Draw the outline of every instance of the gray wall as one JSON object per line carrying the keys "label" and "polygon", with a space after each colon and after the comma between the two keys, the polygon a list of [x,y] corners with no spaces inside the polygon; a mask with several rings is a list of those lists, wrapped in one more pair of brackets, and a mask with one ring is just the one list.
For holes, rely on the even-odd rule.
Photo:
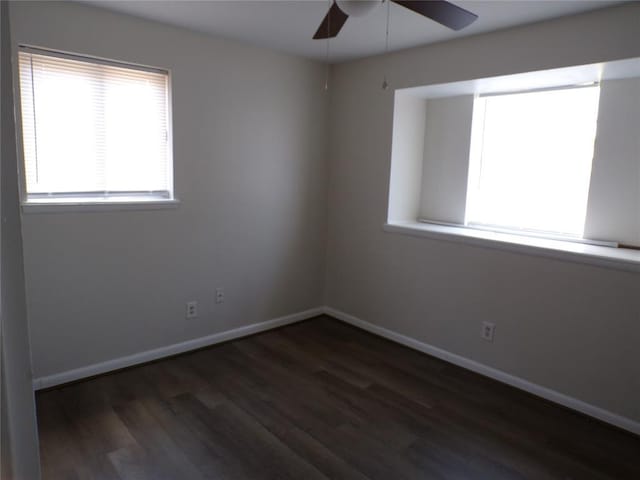
{"label": "gray wall", "polygon": [[0,2],[1,26],[1,152],[0,174],[1,186],[0,208],[1,212],[0,287],[0,313],[2,325],[2,360],[0,410],[2,429],[0,435],[2,460],[1,475],[3,480],[36,480],[39,476],[38,446],[36,434],[34,397],[32,389],[23,266],[23,256],[17,185],[15,129],[12,96],[12,85],[9,27],[6,2]]}
{"label": "gray wall", "polygon": [[[386,56],[337,65],[333,71],[330,119],[328,255],[325,304],[368,321],[638,421],[640,417],[640,278],[638,274],[460,244],[382,232],[387,213],[394,90],[383,91],[380,87],[385,72],[393,88],[402,88],[640,56],[640,3],[410,50]],[[486,343],[479,336],[483,319],[497,323],[495,343]]]}
{"label": "gray wall", "polygon": [[[86,213],[26,214],[23,218],[25,265],[34,377],[44,376],[309,309],[322,304],[326,237],[326,94],[323,90],[325,69],[316,63],[269,51],[213,38],[77,4],[33,3],[11,3],[13,45],[26,44],[167,68],[172,71],[174,159],[176,196],[182,201],[179,207],[171,210]],[[199,318],[185,321],[185,301],[199,301]],[[215,305],[215,287],[225,288],[225,303]]]}

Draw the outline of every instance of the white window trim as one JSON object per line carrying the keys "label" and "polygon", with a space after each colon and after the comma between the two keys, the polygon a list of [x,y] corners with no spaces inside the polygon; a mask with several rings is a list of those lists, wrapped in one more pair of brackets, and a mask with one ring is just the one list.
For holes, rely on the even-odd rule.
{"label": "white window trim", "polygon": [[[160,72],[167,75],[167,114],[169,119],[167,132],[168,150],[171,157],[171,167],[169,172],[171,189],[171,197],[163,198],[152,196],[137,195],[127,199],[123,198],[119,200],[115,197],[103,198],[99,197],[71,198],[58,197],[53,201],[41,201],[37,199],[29,199],[27,192],[23,143],[22,121],[16,121],[16,137],[18,144],[17,154],[18,166],[18,189],[22,214],[93,212],[172,209],[178,207],[181,202],[176,196],[174,155],[173,148],[173,130],[172,71],[168,68],[162,68],[138,63],[113,60],[88,54],[68,52],[26,44],[20,44],[13,49],[12,56],[12,63],[18,66],[18,55],[21,50],[44,53],[55,56],[88,60],[100,63],[145,71]],[[20,99],[20,85],[19,68],[13,68],[13,82],[14,98]],[[22,101],[16,101],[14,106],[16,119],[22,119]]]}
{"label": "white window trim", "polygon": [[31,201],[21,204],[22,214],[61,213],[103,212],[152,210],[175,209],[181,204],[177,198],[161,200],[156,198],[146,199],[138,198],[136,201],[116,201],[109,199],[101,202],[96,200],[86,201],[75,200],[66,202],[62,201],[39,202]]}
{"label": "white window trim", "polygon": [[551,258],[559,260],[635,272],[640,272],[640,251],[631,249],[619,248],[566,241],[475,229],[462,226],[454,226],[431,224],[416,222],[388,222],[383,225],[383,231],[391,233],[396,233],[438,240],[465,244],[478,247],[494,249],[529,255]]}

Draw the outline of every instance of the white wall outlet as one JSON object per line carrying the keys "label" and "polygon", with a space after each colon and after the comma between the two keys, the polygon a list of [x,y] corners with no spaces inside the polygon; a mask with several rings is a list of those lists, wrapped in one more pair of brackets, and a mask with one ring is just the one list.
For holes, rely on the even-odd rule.
{"label": "white wall outlet", "polygon": [[188,319],[192,319],[197,317],[198,315],[198,305],[197,301],[190,301],[186,303],[186,318]]}
{"label": "white wall outlet", "polygon": [[217,304],[225,302],[224,301],[224,289],[220,287],[218,288],[216,288],[215,294],[216,292],[216,297],[215,301]]}
{"label": "white wall outlet", "polygon": [[482,323],[482,328],[481,335],[482,339],[487,340],[485,341],[493,342],[495,330],[496,327],[494,323],[488,322],[486,321]]}

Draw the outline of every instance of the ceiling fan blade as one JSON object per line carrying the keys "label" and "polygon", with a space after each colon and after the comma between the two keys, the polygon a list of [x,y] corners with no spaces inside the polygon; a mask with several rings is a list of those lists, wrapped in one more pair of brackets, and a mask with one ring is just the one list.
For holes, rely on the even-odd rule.
{"label": "ceiling fan blade", "polygon": [[447,1],[441,0],[391,0],[394,2],[417,13],[429,18],[453,30],[459,30],[473,23],[479,16]]}
{"label": "ceiling fan blade", "polygon": [[348,15],[343,12],[334,1],[327,14],[312,39],[323,39],[336,37],[339,32],[345,23],[348,17]]}

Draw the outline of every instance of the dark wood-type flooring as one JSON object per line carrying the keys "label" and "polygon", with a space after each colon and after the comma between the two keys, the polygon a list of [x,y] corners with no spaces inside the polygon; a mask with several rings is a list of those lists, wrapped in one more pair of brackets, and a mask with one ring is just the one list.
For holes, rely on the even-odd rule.
{"label": "dark wood-type flooring", "polygon": [[640,438],[512,388],[323,316],[298,324],[37,394],[42,465],[45,480],[96,479],[140,480],[259,479],[312,480],[316,479],[383,480],[422,479],[514,480],[519,479],[640,479]]}

